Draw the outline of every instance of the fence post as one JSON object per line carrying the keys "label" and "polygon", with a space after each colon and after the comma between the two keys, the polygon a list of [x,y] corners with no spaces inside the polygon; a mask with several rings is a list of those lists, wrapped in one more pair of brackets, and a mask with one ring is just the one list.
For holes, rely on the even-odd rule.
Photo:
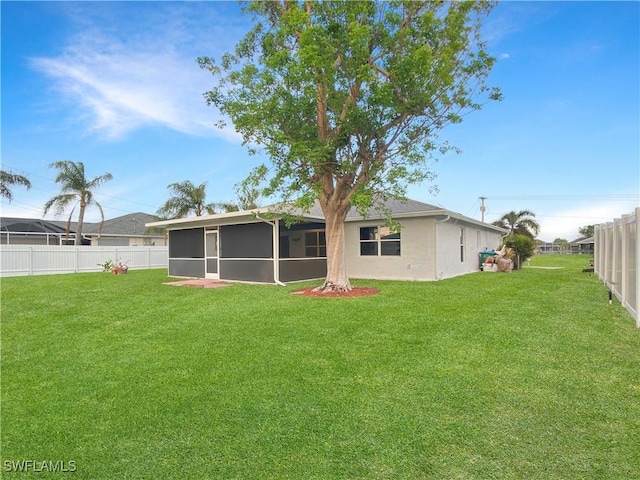
{"label": "fence post", "polygon": [[635,297],[634,301],[636,313],[636,327],[640,328],[640,282],[640,207],[636,207],[634,214],[633,222],[635,225],[634,232],[636,237],[631,240],[635,242]]}
{"label": "fence post", "polygon": [[630,215],[622,215],[621,221],[621,253],[620,251],[621,259],[621,264],[622,266],[620,274],[621,283],[619,287],[620,291],[621,304],[626,305],[629,299],[627,294],[629,275],[630,271],[629,267],[630,253],[628,249],[629,242],[628,244],[629,235],[628,226]]}
{"label": "fence post", "polygon": [[621,305],[630,313],[635,320],[636,327],[640,329],[640,207],[636,207],[634,213],[596,226],[595,233],[596,252],[595,261],[597,274],[609,289],[620,301]]}
{"label": "fence post", "polygon": [[29,276],[33,275],[33,247],[29,247],[28,264],[28,266]]}

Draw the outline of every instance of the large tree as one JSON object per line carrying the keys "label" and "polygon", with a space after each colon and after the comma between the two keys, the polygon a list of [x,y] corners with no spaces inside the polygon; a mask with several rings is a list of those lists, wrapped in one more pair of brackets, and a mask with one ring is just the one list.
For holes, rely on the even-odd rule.
{"label": "large tree", "polygon": [[0,170],[0,196],[6,198],[10,203],[13,198],[13,195],[10,186],[15,185],[22,185],[28,189],[32,186],[28,178],[22,175],[16,174],[2,170]]}
{"label": "large tree", "polygon": [[505,214],[500,218],[492,223],[493,225],[510,230],[509,231],[509,235],[518,234],[528,236],[535,239],[541,228],[535,219],[535,214],[528,210],[522,210],[520,211],[511,211]]}
{"label": "large tree", "polygon": [[500,99],[499,90],[486,87],[485,80],[494,63],[480,37],[481,22],[494,5],[489,2],[427,2],[414,0],[387,2],[356,1],[352,2],[278,1],[248,3],[247,10],[254,15],[254,26],[232,53],[224,55],[220,62],[208,57],[198,58],[199,64],[213,74],[217,82],[205,96],[207,102],[229,117],[248,145],[261,145],[271,159],[265,196],[279,194],[283,200],[307,210],[318,199],[326,220],[327,270],[323,290],[350,290],[344,260],[344,220],[352,206],[364,215],[374,205],[389,198],[405,198],[407,185],[433,179],[431,165],[436,153],[443,153],[450,147],[438,141],[437,133],[447,124],[460,122],[464,114],[480,108],[485,101]]}
{"label": "large tree", "polygon": [[50,164],[50,168],[55,168],[59,171],[54,182],[61,184],[61,193],[47,201],[44,207],[45,216],[51,208],[54,208],[55,213],[59,215],[63,213],[71,205],[73,205],[67,223],[66,235],[68,236],[72,217],[76,207],[79,205],[78,220],[76,231],[76,245],[82,237],[83,225],[86,208],[94,204],[98,209],[101,216],[101,227],[104,220],[104,214],[101,204],[95,200],[93,190],[113,178],[111,173],[107,173],[90,179],[86,179],[85,168],[83,162],[63,161],[60,161]]}
{"label": "large tree", "polygon": [[592,237],[595,235],[595,226],[593,225],[588,225],[586,226],[580,227],[578,230],[580,235],[587,238]]}
{"label": "large tree", "polygon": [[206,202],[206,182],[196,186],[189,179],[181,182],[172,183],[167,186],[172,195],[157,212],[160,217],[167,218],[181,218],[185,217],[192,212],[197,216],[201,216],[205,214],[211,214],[215,213],[216,204]]}

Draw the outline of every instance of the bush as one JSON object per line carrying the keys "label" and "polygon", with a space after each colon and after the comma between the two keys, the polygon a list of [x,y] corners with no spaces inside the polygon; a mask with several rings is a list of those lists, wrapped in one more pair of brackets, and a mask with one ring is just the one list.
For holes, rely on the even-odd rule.
{"label": "bush", "polygon": [[521,266],[523,261],[533,256],[535,249],[535,243],[534,239],[528,236],[520,234],[511,234],[505,238],[504,243],[507,247],[513,249],[516,255],[514,261],[514,268],[518,270]]}

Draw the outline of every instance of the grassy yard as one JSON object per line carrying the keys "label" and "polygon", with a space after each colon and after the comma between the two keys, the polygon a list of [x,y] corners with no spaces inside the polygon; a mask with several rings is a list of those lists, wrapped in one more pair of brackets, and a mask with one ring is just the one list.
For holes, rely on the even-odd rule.
{"label": "grassy yard", "polygon": [[[165,270],[131,271],[128,275],[84,274],[2,279],[2,318],[2,478],[60,477],[95,479],[640,479],[640,332],[620,304],[609,305],[606,287],[594,276],[580,272],[588,265],[587,256],[535,256],[530,266],[559,266],[563,269],[528,268],[509,274],[481,273],[430,283],[355,281],[356,285],[380,287],[378,296],[346,299],[306,298],[289,294],[302,285],[288,287],[239,285],[218,289],[168,287]],[[74,462],[74,474],[10,473],[12,463],[25,460]]]}

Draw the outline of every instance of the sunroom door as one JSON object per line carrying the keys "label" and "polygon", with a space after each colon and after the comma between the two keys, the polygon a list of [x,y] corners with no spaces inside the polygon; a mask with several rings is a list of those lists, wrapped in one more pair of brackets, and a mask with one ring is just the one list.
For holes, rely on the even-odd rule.
{"label": "sunroom door", "polygon": [[212,279],[219,279],[219,251],[218,230],[205,231],[205,260],[206,264],[205,277]]}

